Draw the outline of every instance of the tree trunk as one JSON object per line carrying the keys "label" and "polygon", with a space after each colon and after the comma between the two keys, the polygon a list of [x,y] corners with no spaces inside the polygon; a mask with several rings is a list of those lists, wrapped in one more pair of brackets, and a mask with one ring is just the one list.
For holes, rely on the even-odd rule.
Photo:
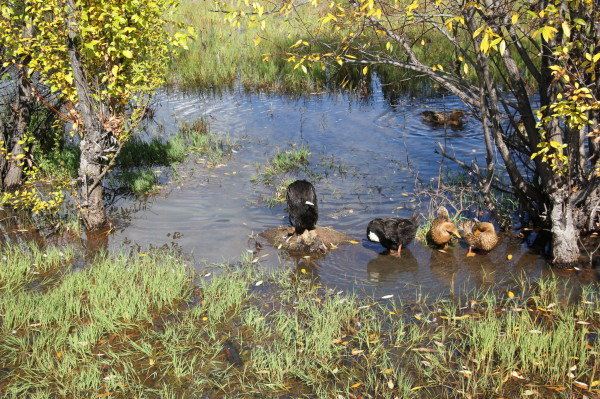
{"label": "tree trunk", "polygon": [[103,169],[102,158],[106,133],[100,118],[104,114],[102,105],[93,99],[92,91],[79,56],[76,42],[79,40],[75,16],[76,8],[73,0],[68,0],[67,4],[69,8],[68,21],[68,50],[70,65],[73,71],[74,79],[78,97],[77,107],[80,115],[84,131],[80,146],[81,153],[79,169],[79,190],[80,210],[83,221],[89,230],[96,230],[106,225],[107,221],[102,187]]}
{"label": "tree trunk", "polygon": [[23,158],[24,154],[23,141],[27,132],[30,119],[32,98],[31,85],[29,81],[25,76],[25,71],[19,71],[17,93],[14,101],[11,107],[13,114],[13,121],[12,132],[9,139],[11,145],[7,149],[12,155],[7,161],[3,187],[7,190],[12,190],[17,188],[22,183],[23,167]]}
{"label": "tree trunk", "polygon": [[575,224],[574,211],[574,207],[563,189],[551,194],[551,210],[550,217],[552,225],[551,229],[552,235],[552,253],[554,265],[560,267],[568,267],[572,266],[578,262],[580,253],[578,242],[580,229]]}
{"label": "tree trunk", "polygon": [[102,148],[98,139],[101,138],[101,131],[91,132],[86,130],[86,137],[80,141],[80,147],[81,155],[79,169],[81,212],[82,217],[88,229],[93,230],[99,229],[105,225],[107,220],[104,203],[103,192],[103,188],[101,180],[102,170],[102,165],[99,161],[102,154]]}

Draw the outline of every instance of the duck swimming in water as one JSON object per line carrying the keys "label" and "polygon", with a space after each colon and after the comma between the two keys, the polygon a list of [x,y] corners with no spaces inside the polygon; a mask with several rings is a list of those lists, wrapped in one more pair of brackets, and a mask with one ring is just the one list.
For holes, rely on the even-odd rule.
{"label": "duck swimming in water", "polygon": [[453,237],[461,238],[459,231],[455,224],[450,220],[448,210],[442,206],[438,208],[436,218],[434,219],[426,237],[429,243],[444,248],[450,242]]}
{"label": "duck swimming in water", "polygon": [[494,224],[486,222],[481,222],[474,220],[476,221],[468,221],[462,224],[463,235],[469,246],[469,249],[466,256],[471,257],[475,255],[473,248],[488,252],[492,250],[498,244],[499,238],[495,231]]}
{"label": "duck swimming in water", "polygon": [[378,218],[373,220],[368,224],[367,231],[367,236],[370,241],[379,243],[388,250],[391,255],[400,256],[402,247],[407,245],[415,238],[417,227],[416,218],[409,219],[395,218]]}
{"label": "duck swimming in water", "polygon": [[438,111],[423,111],[421,114],[422,118],[425,122],[435,126],[449,126],[454,129],[463,129],[465,122],[465,115],[464,111],[460,110],[453,110],[448,112]]}
{"label": "duck swimming in water", "polygon": [[297,180],[288,186],[286,193],[286,198],[289,216],[289,222],[295,228],[295,233],[300,235],[305,231],[314,229],[318,219],[318,208],[316,192],[314,186],[309,182],[305,180]]}

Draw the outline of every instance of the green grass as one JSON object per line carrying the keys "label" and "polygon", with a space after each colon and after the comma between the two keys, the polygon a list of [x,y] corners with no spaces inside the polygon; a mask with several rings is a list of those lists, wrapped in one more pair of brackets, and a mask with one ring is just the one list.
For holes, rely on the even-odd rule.
{"label": "green grass", "polygon": [[[458,301],[440,300],[427,304],[420,302],[408,306],[339,294],[316,283],[310,276],[289,271],[261,272],[247,258],[236,266],[227,266],[210,278],[195,276],[183,260],[166,252],[101,256],[83,270],[72,273],[73,251],[7,246],[0,252],[0,385],[4,398],[96,397],[130,398],[259,397],[340,397],[389,398],[521,397],[546,398],[597,396],[600,342],[590,338],[600,325],[600,305],[595,288],[585,289],[581,297],[566,298],[558,281],[552,278],[534,282],[523,280],[508,294],[473,293]],[[238,351],[243,364],[234,366]]]}
{"label": "green grass", "polygon": [[311,153],[307,147],[294,148],[296,147],[285,150],[278,150],[272,158],[263,166],[259,170],[259,174],[253,177],[253,181],[260,181],[267,185],[271,185],[276,177],[300,170],[304,166],[308,165]]}
{"label": "green grass", "polygon": [[[238,80],[247,91],[270,91],[302,93],[312,92],[323,89],[324,71],[314,70],[305,75],[299,68],[295,70],[285,59],[284,54],[299,36],[306,37],[306,30],[299,26],[288,24],[283,18],[273,18],[262,33],[259,28],[246,27],[242,29],[235,28],[225,21],[223,13],[215,12],[216,6],[213,1],[193,0],[184,0],[179,9],[178,20],[195,27],[199,33],[196,40],[190,44],[190,51],[184,51],[172,64],[170,82],[180,87],[195,90],[210,90],[219,91],[232,88]],[[317,14],[309,15],[310,24],[317,25]],[[259,35],[264,39],[257,47],[254,42]],[[268,61],[264,62],[265,54],[272,54]]]}
{"label": "green grass", "polygon": [[216,166],[225,160],[232,152],[234,145],[230,138],[211,132],[205,120],[201,118],[192,122],[184,123],[177,134],[167,140],[156,137],[148,141],[143,140],[137,137],[132,138],[123,148],[119,156],[115,173],[118,186],[126,189],[131,193],[137,196],[143,196],[157,190],[159,180],[155,170],[160,171],[160,167],[172,167],[184,161],[191,155],[209,167]]}

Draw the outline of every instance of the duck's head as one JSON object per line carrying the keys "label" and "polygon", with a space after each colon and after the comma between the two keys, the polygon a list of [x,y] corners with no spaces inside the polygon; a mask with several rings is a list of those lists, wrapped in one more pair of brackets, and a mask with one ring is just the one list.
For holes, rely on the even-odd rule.
{"label": "duck's head", "polygon": [[444,219],[448,220],[449,218],[449,213],[446,207],[442,206],[439,206],[436,213],[436,218],[439,219]]}
{"label": "duck's head", "polygon": [[477,222],[474,228],[474,230],[476,230],[483,233],[488,233],[495,234],[495,229],[493,224],[488,222]]}
{"label": "duck's head", "polygon": [[456,225],[452,222],[448,221],[443,223],[440,227],[452,236],[456,237],[460,239],[461,237],[459,230]]}

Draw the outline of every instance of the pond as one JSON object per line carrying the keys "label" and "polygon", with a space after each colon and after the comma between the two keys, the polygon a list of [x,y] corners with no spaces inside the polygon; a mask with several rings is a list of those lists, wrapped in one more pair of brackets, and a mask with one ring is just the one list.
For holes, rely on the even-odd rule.
{"label": "pond", "polygon": [[[463,131],[435,129],[421,121],[420,113],[426,109],[447,110],[464,107],[457,98],[446,96],[427,98],[404,97],[392,106],[384,97],[379,87],[375,86],[371,98],[363,100],[344,94],[324,94],[295,98],[277,95],[249,94],[237,90],[218,95],[163,92],[158,95],[155,116],[157,124],[148,135],[174,134],[182,123],[206,117],[213,132],[230,135],[238,144],[236,152],[224,165],[210,170],[190,163],[181,168],[178,175],[164,192],[141,203],[121,202],[119,206],[133,211],[117,221],[115,230],[109,238],[109,249],[174,245],[193,257],[200,270],[214,263],[238,260],[242,252],[253,251],[266,268],[295,267],[302,273],[312,274],[324,284],[342,290],[381,296],[392,294],[399,298],[414,299],[415,295],[440,296],[455,290],[497,285],[523,273],[534,278],[551,272],[544,259],[531,252],[521,239],[506,234],[499,246],[489,254],[467,258],[465,244],[458,244],[443,253],[414,241],[399,259],[378,254],[383,248],[366,240],[365,232],[368,222],[375,217],[395,216],[408,217],[420,209],[414,194],[416,181],[427,182],[438,177],[441,163],[452,168],[435,150],[440,142],[462,159],[485,159],[480,126],[476,120],[469,120]],[[270,207],[261,200],[273,190],[253,181],[259,165],[264,164],[277,151],[295,146],[308,146],[311,152],[310,167],[318,194],[320,213],[319,225],[332,227],[357,239],[358,244],[341,247],[318,260],[290,259],[267,245],[257,246],[255,236],[263,230],[288,223],[285,205]],[[586,281],[594,278],[586,273],[562,272],[569,280]]]}

